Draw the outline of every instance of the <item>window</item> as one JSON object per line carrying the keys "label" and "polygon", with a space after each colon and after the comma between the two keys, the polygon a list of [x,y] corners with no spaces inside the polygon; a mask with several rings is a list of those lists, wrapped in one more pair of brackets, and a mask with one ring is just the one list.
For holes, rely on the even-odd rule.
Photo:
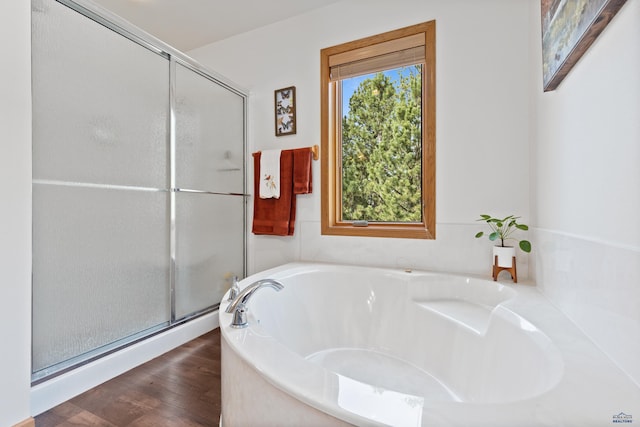
{"label": "window", "polygon": [[328,48],[321,50],[321,123],[322,234],[435,239],[435,20],[425,23]]}

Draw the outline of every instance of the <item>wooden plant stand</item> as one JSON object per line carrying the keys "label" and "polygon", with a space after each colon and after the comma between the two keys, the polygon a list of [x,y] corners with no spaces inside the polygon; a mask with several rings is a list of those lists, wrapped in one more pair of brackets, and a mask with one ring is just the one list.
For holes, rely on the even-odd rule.
{"label": "wooden plant stand", "polygon": [[497,254],[494,258],[493,273],[493,280],[496,281],[498,276],[501,271],[505,270],[509,272],[512,278],[514,283],[517,283],[516,256],[512,257],[512,267],[502,267],[498,266],[498,258]]}

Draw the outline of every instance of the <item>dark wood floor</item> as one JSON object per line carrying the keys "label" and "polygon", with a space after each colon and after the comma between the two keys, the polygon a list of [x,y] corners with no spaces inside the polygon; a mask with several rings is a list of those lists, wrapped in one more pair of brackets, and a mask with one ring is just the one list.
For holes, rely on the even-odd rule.
{"label": "dark wood floor", "polygon": [[145,364],[131,370],[60,405],[36,417],[35,421],[36,427],[99,426],[112,427],[138,426],[143,427],[188,426],[218,426],[221,408],[220,371],[220,334],[218,328]]}

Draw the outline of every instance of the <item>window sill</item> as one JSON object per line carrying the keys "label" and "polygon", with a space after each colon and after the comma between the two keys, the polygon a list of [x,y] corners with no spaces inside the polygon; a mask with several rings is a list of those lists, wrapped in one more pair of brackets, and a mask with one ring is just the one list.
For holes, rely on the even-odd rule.
{"label": "window sill", "polygon": [[424,224],[370,224],[364,227],[360,226],[354,226],[350,223],[338,224],[328,224],[322,223],[321,235],[338,235],[347,236],[370,237],[397,238],[426,239],[435,239],[435,233],[427,229]]}

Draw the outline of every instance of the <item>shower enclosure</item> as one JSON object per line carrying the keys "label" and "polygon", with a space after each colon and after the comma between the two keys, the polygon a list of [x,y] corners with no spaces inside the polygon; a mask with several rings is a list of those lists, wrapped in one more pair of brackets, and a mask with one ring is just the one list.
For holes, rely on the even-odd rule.
{"label": "shower enclosure", "polygon": [[196,62],[93,5],[67,0],[32,0],[33,160],[33,285],[32,378],[34,383],[216,309],[233,276],[245,276],[245,141],[246,95],[226,80],[203,69]]}

